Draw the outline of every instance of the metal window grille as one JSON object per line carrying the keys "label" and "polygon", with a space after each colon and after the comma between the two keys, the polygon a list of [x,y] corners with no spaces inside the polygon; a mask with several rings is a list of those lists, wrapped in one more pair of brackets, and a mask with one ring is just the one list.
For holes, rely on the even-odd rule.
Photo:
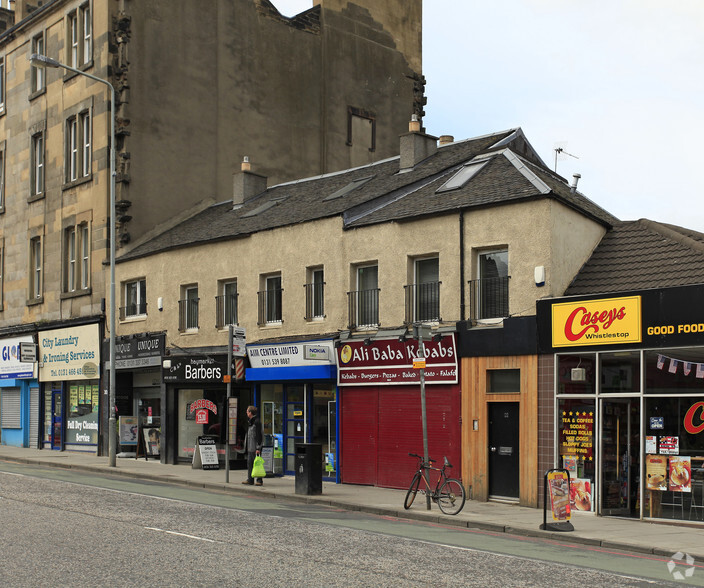
{"label": "metal window grille", "polygon": [[238,322],[238,293],[231,293],[218,296],[216,296],[216,328],[222,328],[229,325],[236,325]]}
{"label": "metal window grille", "polygon": [[417,322],[435,322],[440,321],[439,300],[439,291],[441,282],[427,282],[429,283],[414,284],[405,286],[405,323],[410,324]]}
{"label": "metal window grille", "polygon": [[182,331],[199,328],[198,321],[198,314],[199,298],[189,298],[187,299],[179,300],[179,331]]}
{"label": "metal window grille", "polygon": [[362,326],[379,326],[379,288],[353,291],[348,292],[348,300],[349,328],[354,328]]}
{"label": "metal window grille", "polygon": [[311,320],[315,318],[322,318],[325,316],[324,311],[324,292],[325,282],[314,282],[312,283],[304,284],[305,289],[306,303],[305,320]]}
{"label": "metal window grille", "polygon": [[495,318],[501,318],[509,316],[509,284],[510,276],[487,278],[469,281],[470,287],[470,303],[473,314],[472,319],[477,320]]}

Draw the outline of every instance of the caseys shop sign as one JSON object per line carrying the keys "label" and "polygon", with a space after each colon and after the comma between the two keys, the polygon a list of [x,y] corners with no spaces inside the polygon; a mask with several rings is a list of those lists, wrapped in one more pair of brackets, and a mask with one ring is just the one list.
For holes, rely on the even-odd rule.
{"label": "caseys shop sign", "polygon": [[552,343],[554,347],[561,347],[612,344],[617,343],[633,343],[641,341],[641,296],[626,297],[554,304],[552,308]]}
{"label": "caseys shop sign", "polygon": [[560,300],[539,300],[537,305],[539,344],[541,351],[546,351],[580,347],[591,348],[602,346],[629,346],[652,348],[704,345],[704,305],[700,304],[704,296],[704,285],[698,285],[635,291],[616,297],[584,297],[587,299],[564,298]]}
{"label": "caseys shop sign", "polygon": [[690,434],[695,435],[704,432],[704,401],[700,401],[692,405],[688,410],[684,418],[684,429]]}
{"label": "caseys shop sign", "polygon": [[[418,342],[414,340],[402,341],[395,339],[371,340],[368,345],[361,341],[347,341],[337,349],[338,355],[338,385],[385,385],[416,384],[420,382],[420,370],[413,367],[414,361],[420,355]],[[443,336],[440,341],[428,341],[424,343],[424,351],[425,361],[424,376],[426,384],[456,384],[458,380],[457,359],[454,335]]]}

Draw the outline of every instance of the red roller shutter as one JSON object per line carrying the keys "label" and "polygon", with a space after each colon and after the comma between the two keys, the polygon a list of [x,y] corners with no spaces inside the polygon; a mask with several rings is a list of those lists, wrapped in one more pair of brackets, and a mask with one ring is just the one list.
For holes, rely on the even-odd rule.
{"label": "red roller shutter", "polygon": [[[418,461],[408,456],[409,452],[423,455],[422,414],[419,386],[389,386],[380,389],[379,402],[379,439],[377,485],[382,487],[407,488]],[[426,406],[429,456],[441,465],[445,455],[455,467],[453,475],[460,477],[460,396],[458,387],[449,385],[426,386]]]}
{"label": "red roller shutter", "polygon": [[[408,456],[409,452],[423,454],[420,390],[418,386],[379,386],[375,387],[351,387],[343,389],[341,395],[341,470],[343,483],[371,484],[384,487],[403,488],[407,486],[418,462]],[[441,463],[444,455],[454,464],[453,475],[459,478],[460,454],[460,397],[459,386],[447,385],[426,386],[426,407],[428,423],[429,455]]]}
{"label": "red roller shutter", "polygon": [[343,483],[362,484],[376,484],[377,457],[378,395],[376,387],[366,388],[345,388],[341,390],[341,443],[340,447],[341,455],[341,474]]}

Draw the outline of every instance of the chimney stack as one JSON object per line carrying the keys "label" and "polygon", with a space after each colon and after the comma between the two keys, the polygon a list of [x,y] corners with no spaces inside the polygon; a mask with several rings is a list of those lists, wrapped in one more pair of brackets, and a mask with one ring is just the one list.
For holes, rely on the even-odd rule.
{"label": "chimney stack", "polygon": [[417,115],[413,114],[409,126],[409,132],[400,136],[400,170],[407,170],[411,169],[420,162],[436,153],[437,149],[437,138],[421,132],[421,125]]}
{"label": "chimney stack", "polygon": [[233,207],[237,208],[243,205],[246,201],[263,192],[267,189],[267,177],[252,172],[249,158],[245,156],[241,164],[241,171],[233,174]]}

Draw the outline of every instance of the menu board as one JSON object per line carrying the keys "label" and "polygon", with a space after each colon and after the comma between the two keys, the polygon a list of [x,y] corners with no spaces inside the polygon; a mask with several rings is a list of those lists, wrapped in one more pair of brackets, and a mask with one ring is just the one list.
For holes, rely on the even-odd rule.
{"label": "menu board", "polygon": [[571,515],[570,504],[569,475],[566,471],[553,470],[547,474],[548,490],[550,498],[552,517],[554,521],[568,521]]}
{"label": "menu board", "polygon": [[585,411],[563,411],[562,416],[561,437],[560,441],[561,445],[561,453],[564,455],[574,455],[580,457],[585,460],[591,460],[593,457],[593,443],[594,413]]}
{"label": "menu board", "polygon": [[667,487],[668,475],[667,458],[659,455],[646,455],[645,461],[646,471],[646,489],[654,491],[666,491]]}

